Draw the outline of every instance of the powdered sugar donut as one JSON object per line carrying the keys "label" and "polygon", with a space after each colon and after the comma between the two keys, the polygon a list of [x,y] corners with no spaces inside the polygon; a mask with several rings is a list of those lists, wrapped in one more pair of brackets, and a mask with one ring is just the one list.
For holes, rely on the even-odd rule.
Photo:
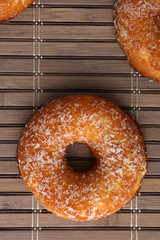
{"label": "powdered sugar donut", "polygon": [[[29,189],[34,193],[36,197],[48,210],[57,215],[68,219],[82,221],[97,219],[111,214],[119,210],[132,199],[140,187],[142,179],[146,172],[146,156],[143,139],[135,123],[113,103],[105,99],[90,95],[75,95],[53,101],[34,114],[26,126],[19,143],[18,152],[18,162],[21,174]],[[76,143],[82,143],[86,144],[96,158],[95,164],[91,170],[82,173],[74,172],[72,168],[68,166],[68,163],[65,156],[67,146]]]}
{"label": "powdered sugar donut", "polygon": [[15,17],[19,14],[27,8],[25,7],[27,7],[35,1],[33,0],[0,0],[0,23],[6,21],[7,21]]}
{"label": "powdered sugar donut", "polygon": [[118,0],[115,5],[115,26],[117,31],[118,39],[123,50],[124,50],[131,65],[135,70],[147,77],[154,78],[160,81],[160,0]]}

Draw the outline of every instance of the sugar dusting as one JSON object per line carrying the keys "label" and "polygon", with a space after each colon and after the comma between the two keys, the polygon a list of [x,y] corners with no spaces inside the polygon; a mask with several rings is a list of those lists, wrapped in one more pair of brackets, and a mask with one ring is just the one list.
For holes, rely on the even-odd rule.
{"label": "sugar dusting", "polygon": [[[26,126],[20,141],[18,151],[18,160],[22,176],[30,189],[45,207],[59,216],[75,220],[93,220],[108,215],[122,207],[134,196],[146,171],[146,156],[142,138],[133,121],[112,103],[104,99],[87,95],[77,95],[57,100],[52,102],[43,108],[34,115]],[[93,152],[97,159],[96,165],[90,171],[83,173],[75,173],[68,165],[65,156],[67,146],[76,142],[86,143]]]}
{"label": "sugar dusting", "polygon": [[[131,59],[136,57],[133,54],[137,52],[139,60],[141,64],[146,64],[150,72],[156,71],[155,79],[156,78],[160,80],[160,0],[118,0],[115,5],[115,19],[114,23],[118,34],[118,39],[122,47],[125,51],[130,62],[133,63],[137,60]],[[137,69],[139,71],[145,71],[142,69]],[[137,66],[134,67],[138,68]]]}

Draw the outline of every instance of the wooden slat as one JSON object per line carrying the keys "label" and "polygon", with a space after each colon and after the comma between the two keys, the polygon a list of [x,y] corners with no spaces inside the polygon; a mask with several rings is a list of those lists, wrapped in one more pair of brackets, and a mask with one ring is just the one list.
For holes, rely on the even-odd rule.
{"label": "wooden slat", "polygon": [[160,99],[157,94],[139,94],[138,97],[139,106],[142,107],[160,107]]}
{"label": "wooden slat", "polygon": [[92,167],[94,166],[94,161],[80,161],[82,160],[78,161],[71,161],[69,158],[68,163],[68,165],[76,172],[84,172],[89,170],[93,168]]}
{"label": "wooden slat", "polygon": [[5,193],[10,192],[30,192],[23,180],[19,178],[15,179],[4,178],[5,179],[0,179],[0,192],[7,192]]}
{"label": "wooden slat", "polygon": [[[0,93],[0,99],[1,101],[0,106],[33,106],[33,93],[24,93],[21,92],[17,93]],[[97,94],[100,96],[104,96],[110,100],[115,101],[114,99],[117,99],[116,104],[122,106],[130,106],[130,93],[115,93],[109,94],[111,93],[107,93],[105,94]],[[54,93],[45,93],[45,96],[46,102],[50,101],[56,97],[58,95]],[[145,98],[143,99],[143,103],[141,100],[141,106],[145,107],[147,106],[146,101],[147,103],[147,98],[148,94],[144,94]],[[160,105],[156,103],[159,101],[158,99],[153,97],[152,101],[152,105],[153,107],[157,107]],[[41,94],[43,100],[43,94]],[[73,93],[75,92],[71,93],[69,94],[75,94]],[[59,96],[60,98],[60,93]],[[121,101],[118,100],[120,99]],[[62,95],[63,97],[63,94]]]}
{"label": "wooden slat", "polygon": [[103,90],[107,89],[111,90],[116,89],[124,89],[126,90],[131,89],[130,83],[131,85],[130,77],[123,77],[103,76],[42,76],[41,78],[41,82],[40,84],[42,89],[103,89]]}
{"label": "wooden slat", "polygon": [[[114,93],[107,93],[99,94],[98,95],[97,93],[93,95],[97,95],[102,97],[106,97],[107,99],[112,101],[117,104],[121,106],[130,106],[130,96],[132,95],[125,93],[126,94]],[[74,93],[69,94],[63,93],[42,93],[40,96],[40,104],[43,105],[44,105],[53,100],[60,97],[61,95],[61,97],[65,97],[65,96],[73,94]]]}
{"label": "wooden slat", "polygon": [[20,137],[23,130],[23,127],[4,127],[0,129],[0,140],[19,140]]}
{"label": "wooden slat", "polygon": [[12,195],[14,196],[0,196],[0,208],[1,210],[18,209],[24,210],[25,209],[32,209],[32,196],[16,196]]}
{"label": "wooden slat", "polygon": [[159,118],[160,120],[160,111],[139,111],[138,114],[138,120],[140,124],[158,124],[160,123]]}
{"label": "wooden slat", "polygon": [[142,181],[142,185],[140,189],[141,192],[160,192],[160,186],[159,188],[160,184],[160,179],[145,179]]}
{"label": "wooden slat", "polygon": [[130,67],[127,61],[128,60],[57,60],[59,59],[53,60],[52,59],[48,60],[45,59],[41,61],[41,70],[42,72],[51,73],[130,73]]}
{"label": "wooden slat", "polygon": [[43,8],[41,11],[41,19],[42,21],[57,22],[112,22],[113,20],[113,13],[112,9],[92,9],[86,8],[88,9],[82,8]]}
{"label": "wooden slat", "polygon": [[45,56],[124,56],[124,54],[121,49],[118,43],[106,43],[100,42],[102,43],[86,42],[58,42],[58,41],[53,43],[49,42],[42,42],[41,45],[41,54]]}
{"label": "wooden slat", "polygon": [[144,139],[147,141],[160,141],[160,128],[142,128],[143,133],[144,135]]}
{"label": "wooden slat", "polygon": [[92,6],[96,5],[94,6],[103,5],[112,5],[114,4],[114,0],[75,0],[77,1],[73,0],[66,0],[65,2],[62,0],[41,0],[41,3],[46,4],[44,3],[49,4],[54,4],[65,5],[63,4],[72,5],[94,5]]}
{"label": "wooden slat", "polygon": [[111,39],[115,40],[116,39],[114,27],[112,26],[79,26],[59,25],[43,25],[45,26],[41,26],[41,37],[44,39],[68,39],[73,39],[80,40],[84,39],[91,40],[106,40]]}
{"label": "wooden slat", "polygon": [[159,158],[160,156],[160,145],[147,144],[146,146],[147,148],[147,152],[148,158]]}
{"label": "wooden slat", "polygon": [[[116,239],[122,240],[126,240],[130,239],[130,231],[111,231],[97,230],[99,231],[93,230],[92,231],[88,230],[83,231],[81,230],[69,230],[65,231],[59,230],[50,231],[52,230],[45,231],[41,230],[43,231],[39,231],[39,239],[42,240],[46,240],[46,238],[49,240],[58,240],[56,239],[64,240],[68,240],[72,239],[73,240],[77,240],[77,235],[79,240],[100,240],[118,240]],[[30,231],[3,231],[1,232],[0,233],[1,235],[3,240],[9,240],[18,239],[22,239],[22,235],[24,240],[30,240],[32,237],[32,232]],[[35,231],[33,233],[34,235],[34,239],[36,239],[37,235],[36,236],[37,232]]]}
{"label": "wooden slat", "polygon": [[154,175],[152,176],[160,175],[160,162],[148,162],[147,166],[148,170],[147,175]]}
{"label": "wooden slat", "polygon": [[138,239],[141,240],[156,240],[160,239],[160,231],[139,231],[138,234]]}
{"label": "wooden slat", "polygon": [[138,226],[141,227],[160,227],[160,214],[153,213],[151,214],[145,213],[141,213],[139,214],[138,215]]}
{"label": "wooden slat", "polygon": [[16,157],[17,148],[17,144],[0,144],[0,156],[1,158],[6,157]]}
{"label": "wooden slat", "polygon": [[[42,89],[91,89],[116,90],[120,89],[129,90],[131,89],[130,83],[131,85],[130,77],[125,77],[103,76],[89,76],[85,75],[87,76],[41,76],[40,79],[40,85]],[[33,77],[31,76],[0,76],[0,89],[33,89]]]}
{"label": "wooden slat", "polygon": [[33,114],[33,110],[1,110],[0,119],[0,124],[25,124],[29,119],[32,115]]}
{"label": "wooden slat", "polygon": [[10,93],[0,93],[0,106],[33,106],[33,93],[31,92],[19,92],[17,93],[14,92]]}
{"label": "wooden slat", "polygon": [[2,38],[20,38],[24,39],[33,38],[33,26],[31,25],[11,25],[1,24],[0,26],[0,30],[1,34],[3,32],[0,37],[0,38],[4,39]]}
{"label": "wooden slat", "polygon": [[[0,76],[0,89],[33,89],[33,76]],[[12,44],[7,44],[10,45]]]}
{"label": "wooden slat", "polygon": [[146,89],[144,90],[148,90],[152,89],[155,90],[160,89],[160,87],[159,82],[154,79],[146,78],[147,77],[143,77],[139,78],[138,84],[138,88],[141,90]]}
{"label": "wooden slat", "polygon": [[0,226],[3,227],[31,227],[32,221],[32,214],[30,213],[20,214],[22,213],[18,214],[10,213],[9,215],[4,213],[1,213],[0,216]]}
{"label": "wooden slat", "polygon": [[[10,231],[6,230],[8,231],[0,231],[0,236],[1,236],[3,240],[11,240],[16,239],[18,240],[23,238],[24,239],[28,239],[26,240],[32,239],[32,235],[32,231],[24,231],[26,230],[22,231],[24,230],[18,231]],[[34,240],[36,236],[36,230],[33,234],[34,234]]]}
{"label": "wooden slat", "polygon": [[[0,106],[33,106],[33,94],[32,92],[28,92],[24,93],[23,92],[19,92],[17,93],[13,92],[11,93],[0,93],[0,99],[1,101]],[[94,93],[94,95],[95,95],[107,98],[107,99],[112,101],[116,103],[117,105],[122,106],[126,106],[130,107],[130,102],[131,94],[129,93]],[[40,104],[43,105],[53,100],[58,98],[68,96],[66,95],[71,95],[76,94],[73,92],[69,93],[56,93],[52,92],[54,93],[41,93],[40,96]],[[34,103],[36,104],[36,97]],[[83,94],[85,94],[85,92],[80,93]]]}
{"label": "wooden slat", "polygon": [[17,161],[0,161],[0,174],[19,174],[18,166]]}
{"label": "wooden slat", "polygon": [[119,213],[114,214],[105,218],[102,218],[96,221],[78,222],[72,221],[68,221],[57,216],[53,214],[44,213],[39,215],[39,223],[41,227],[62,227],[77,226],[81,227],[94,226],[128,226],[129,228],[130,224],[130,214],[126,213],[125,214]]}
{"label": "wooden slat", "polygon": [[[50,240],[57,240],[58,238],[62,240],[68,240],[72,239],[73,240],[77,240],[77,235],[79,240],[85,239],[88,240],[99,240],[97,239],[106,240],[118,240],[116,239],[123,240],[121,239],[126,240],[130,239],[130,232],[128,231],[102,231],[104,230],[98,231],[90,231],[88,230],[86,231],[78,230],[74,231],[54,231],[54,233],[53,235],[53,231],[47,231],[47,239]],[[45,240],[46,239],[46,235],[45,231],[41,231],[39,234],[39,236],[41,240]]]}
{"label": "wooden slat", "polygon": [[33,43],[31,42],[12,42],[12,44],[10,44],[7,42],[0,42],[0,55],[27,55],[25,56],[29,55],[33,55]]}
{"label": "wooden slat", "polygon": [[159,210],[160,208],[160,196],[138,196],[138,208],[141,209],[146,209]]}
{"label": "wooden slat", "polygon": [[83,157],[81,156],[86,157],[91,157],[92,155],[90,151],[87,146],[88,145],[82,144],[75,144],[72,146],[68,146],[66,150],[66,156],[69,157],[73,157],[71,158],[76,157]]}
{"label": "wooden slat", "polygon": [[[23,180],[18,178],[19,179],[11,179],[3,178],[5,179],[0,179],[0,192],[30,192],[27,188]],[[144,179],[142,182],[142,186],[140,190],[142,192],[160,192],[160,179]]]}
{"label": "wooden slat", "polygon": [[33,70],[33,60],[31,59],[0,59],[0,72],[32,72]]}

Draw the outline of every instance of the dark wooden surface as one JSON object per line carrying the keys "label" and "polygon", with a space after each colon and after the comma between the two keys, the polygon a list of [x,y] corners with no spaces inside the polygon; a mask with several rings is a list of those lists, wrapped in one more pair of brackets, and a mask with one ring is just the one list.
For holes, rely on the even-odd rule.
{"label": "dark wooden surface", "polygon": [[[119,239],[128,240],[160,240],[160,97],[160,84],[151,79],[146,78],[133,71],[127,61],[117,42],[113,24],[113,0],[38,0],[22,14],[10,22],[0,25],[0,147],[0,239],[5,240],[17,239],[34,240],[58,239],[73,240],[81,239],[90,240],[115,240]],[[143,131],[148,154],[148,171],[138,195],[123,209],[111,216],[92,222],[80,223],[62,219],[50,213],[41,206],[27,188],[19,176],[16,159],[16,151],[19,138],[26,122],[37,109],[54,99],[76,93],[80,94],[87,93],[105,97],[114,102],[139,122]],[[68,152],[68,158],[73,166],[90,164],[92,160],[91,155],[84,146],[78,146]],[[84,161],[80,158],[85,157]]]}

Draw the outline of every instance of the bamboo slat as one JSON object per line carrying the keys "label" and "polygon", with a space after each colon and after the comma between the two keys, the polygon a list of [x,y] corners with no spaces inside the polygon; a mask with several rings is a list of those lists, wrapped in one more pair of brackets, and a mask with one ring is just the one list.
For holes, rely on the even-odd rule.
{"label": "bamboo slat", "polygon": [[70,221],[62,220],[61,218],[49,213],[44,213],[40,215],[39,222],[40,226],[45,227],[58,227],[73,226],[77,226],[81,227],[83,226],[87,227],[96,226],[96,227],[101,226],[109,226],[111,227],[116,226],[118,225],[122,227],[125,226],[130,226],[130,214],[126,213],[119,213],[109,216],[110,217],[100,219],[95,222],[96,221],[90,221],[84,222],[78,223],[80,222]]}
{"label": "bamboo slat", "polygon": [[33,60],[31,59],[0,59],[0,72],[16,72],[14,73],[19,72],[33,72]]}
{"label": "bamboo slat", "polygon": [[55,60],[50,59],[48,60],[45,59],[41,60],[41,71],[45,73],[73,73],[71,74],[78,73],[76,74],[85,73],[130,73],[131,71],[128,62],[125,60],[120,60],[122,61],[116,60],[68,60],[63,60],[59,59]]}
{"label": "bamboo slat", "polygon": [[[73,8],[43,8],[41,15],[41,20],[47,22],[82,22],[80,23],[87,22],[105,22],[105,23],[114,21],[113,20],[113,18],[112,9],[97,9]],[[49,17],[52,16],[52,19]]]}
{"label": "bamboo slat", "polygon": [[31,230],[29,231],[21,231],[23,230],[19,231],[18,230],[16,231],[1,231],[1,235],[2,239],[9,240],[18,239],[22,239],[22,235],[24,239],[31,239],[32,237],[32,236],[36,237],[36,233],[35,231],[34,235],[32,235],[32,231]]}
{"label": "bamboo slat", "polygon": [[[95,93],[94,95],[99,95],[97,96],[105,97],[109,100],[111,100],[116,103],[117,103],[121,106],[130,106],[130,96],[132,95],[125,93],[126,94],[122,93],[124,94],[116,93],[111,93],[113,94],[107,93],[99,94]],[[59,96],[64,97],[68,95],[72,94],[76,94],[73,92],[70,93],[70,94],[62,93],[42,93],[40,99],[40,104],[43,105],[44,105],[52,100],[52,99],[59,98]],[[123,94],[123,99],[122,97]]]}
{"label": "bamboo slat", "polygon": [[32,196],[17,196],[11,195],[13,196],[0,196],[0,210],[8,210],[13,209],[11,210],[15,209],[13,210],[19,209],[23,210],[26,209],[30,209],[31,211],[32,207]]}
{"label": "bamboo slat", "polygon": [[41,52],[42,56],[51,56],[49,57],[58,56],[72,56],[70,57],[79,56],[83,57],[94,56],[92,57],[99,56],[104,56],[102,57],[111,56],[115,56],[119,57],[124,56],[124,54],[117,43],[91,42],[60,42],[56,41],[58,42],[54,42],[54,44],[50,42],[42,42],[41,45]]}
{"label": "bamboo slat", "polygon": [[21,134],[23,130],[23,127],[4,127],[2,128],[1,129],[0,140],[19,140]]}
{"label": "bamboo slat", "polygon": [[[117,236],[119,240],[128,240],[130,236],[130,232],[128,231],[110,231],[98,230],[100,231],[92,230],[93,231],[87,230],[84,231],[80,230],[73,230],[63,231],[59,230],[49,231],[44,230],[46,231],[41,231],[39,234],[39,239],[42,240],[46,240],[46,235],[48,240],[57,240],[58,238],[62,240],[69,240],[71,239],[76,240],[78,235],[79,240],[85,239],[88,240],[94,239],[109,240],[117,240]],[[31,239],[32,234],[31,231],[23,231],[5,232],[6,231],[2,232],[2,238],[3,236],[5,240],[20,239],[21,239],[22,236],[24,236],[24,239]],[[36,238],[36,235],[34,231],[35,236]]]}
{"label": "bamboo slat", "polygon": [[130,90],[130,83],[131,85],[130,77],[112,76],[90,76],[86,75],[80,76],[82,75],[70,76],[62,75],[64,76],[59,76],[55,75],[57,76],[42,76],[41,79],[41,88],[44,89],[91,89],[91,90],[95,89],[106,90],[104,89],[113,90],[121,89],[126,90]]}
{"label": "bamboo slat", "polygon": [[0,42],[0,46],[1,52],[0,50],[0,55],[6,55],[4,56],[12,55],[21,56],[26,55],[24,56],[33,55],[33,43],[31,42],[14,42],[11,44],[10,44],[7,42]]}
{"label": "bamboo slat", "polygon": [[0,32],[4,34],[1,34],[0,37],[1,39],[5,38],[9,38],[9,39],[13,38],[18,39],[16,38],[27,39],[33,39],[33,26],[31,25],[12,25],[1,24],[0,27]]}
{"label": "bamboo slat", "polygon": [[66,0],[65,3],[64,2],[63,0],[41,0],[41,3],[46,4],[44,3],[49,4],[54,4],[65,5],[65,4],[69,5],[85,5],[83,6],[88,5],[96,6],[103,5],[107,5],[105,6],[111,5],[111,7],[114,3],[114,0],[106,0],[108,1],[104,0],[77,0],[79,1],[71,0]]}
{"label": "bamboo slat", "polygon": [[2,107],[9,106],[33,106],[33,93],[25,92],[27,93],[22,92],[18,92],[18,93],[13,92],[11,93],[0,93],[0,106],[4,106]]}
{"label": "bamboo slat", "polygon": [[4,75],[0,76],[0,90],[5,89],[13,90],[16,89],[33,89],[33,76],[12,76],[14,75],[8,76],[2,76]]}
{"label": "bamboo slat", "polygon": [[1,110],[0,119],[0,124],[12,124],[10,125],[17,124],[22,124],[24,125],[29,119],[33,113],[33,110],[15,110],[13,109],[8,111],[7,109],[5,110]]}
{"label": "bamboo slat", "polygon": [[41,27],[41,37],[44,39],[55,39],[53,40],[61,39],[65,40],[70,39],[75,40],[73,39],[80,40],[105,40],[114,40],[116,39],[115,35],[115,31],[113,26],[99,26],[97,29],[97,26],[86,26],[72,25],[74,26],[66,25],[45,25]]}

